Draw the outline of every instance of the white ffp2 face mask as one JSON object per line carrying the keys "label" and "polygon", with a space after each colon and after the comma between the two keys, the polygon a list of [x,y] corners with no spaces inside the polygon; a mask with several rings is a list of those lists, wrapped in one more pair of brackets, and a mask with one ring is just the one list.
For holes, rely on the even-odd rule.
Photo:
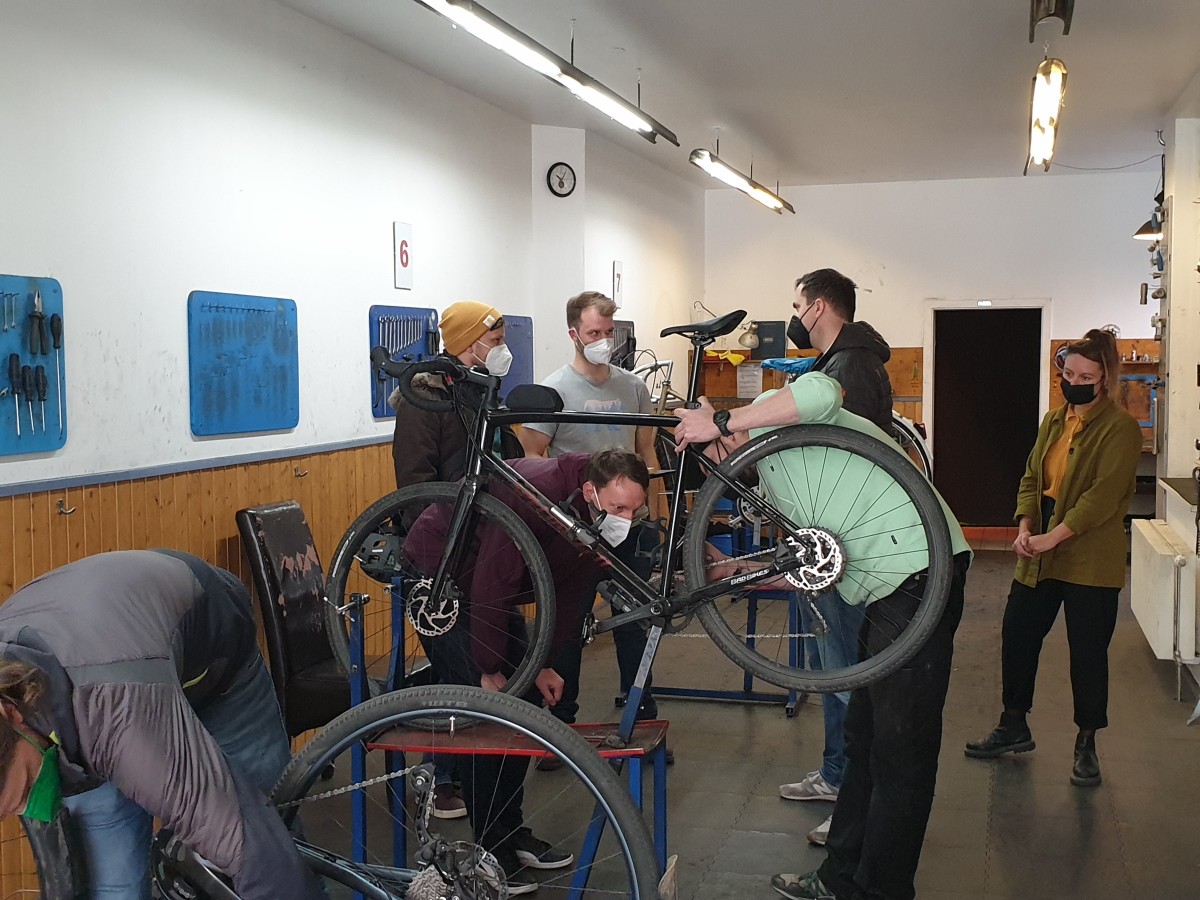
{"label": "white ffp2 face mask", "polygon": [[614,340],[609,338],[605,338],[586,345],[583,348],[584,355],[588,362],[598,365],[604,365],[609,363],[615,346]]}
{"label": "white ffp2 face mask", "polygon": [[503,378],[509,371],[513,361],[513,356],[505,342],[489,348],[484,363],[485,367],[490,375]]}
{"label": "white ffp2 face mask", "polygon": [[629,534],[632,526],[632,520],[608,513],[601,521],[598,527],[599,534],[611,547],[616,547],[625,541]]}

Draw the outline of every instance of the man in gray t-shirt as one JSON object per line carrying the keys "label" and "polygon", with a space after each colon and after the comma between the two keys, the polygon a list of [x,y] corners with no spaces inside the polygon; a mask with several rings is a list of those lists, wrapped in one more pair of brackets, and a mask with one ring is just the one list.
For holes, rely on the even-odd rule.
{"label": "man in gray t-shirt", "polygon": [[[569,300],[566,309],[567,325],[576,352],[572,361],[541,382],[559,392],[567,411],[645,413],[653,412],[649,391],[641,379],[609,363],[613,348],[615,303],[601,292],[586,291]],[[594,424],[529,424],[522,425],[519,436],[527,456],[556,456],[573,452],[591,452],[613,448],[637,453],[652,472],[658,469],[653,427]],[[645,631],[635,622],[614,629],[621,695],[626,696],[634,681],[646,641]],[[635,526],[627,539],[617,549],[617,555],[638,574],[648,578],[651,573],[651,555],[657,542],[657,531],[648,525]],[[551,712],[564,721],[573,722],[577,708],[579,660],[580,646],[571,648],[572,658],[559,658],[554,665],[566,682],[563,699]],[[648,681],[638,717],[655,718],[658,710]]]}
{"label": "man in gray t-shirt", "polygon": [[[644,381],[628,372],[610,365],[608,378],[600,384],[595,384],[569,364],[544,379],[541,384],[554,388],[562,398],[566,410],[586,412],[611,412],[648,413],[652,411],[652,403]],[[613,448],[637,452],[637,427],[611,424],[561,424],[549,423],[524,426],[544,434],[548,437],[547,453],[552,457],[574,452],[592,452]],[[656,460],[646,459],[647,466]]]}

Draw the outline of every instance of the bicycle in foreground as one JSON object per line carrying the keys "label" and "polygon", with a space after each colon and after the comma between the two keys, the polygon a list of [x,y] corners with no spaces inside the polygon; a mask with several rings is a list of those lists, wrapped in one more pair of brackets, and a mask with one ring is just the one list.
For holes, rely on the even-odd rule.
{"label": "bicycle in foreground", "polygon": [[[488,741],[510,748],[514,759],[549,758],[561,764],[560,770],[538,780],[525,797],[525,822],[543,830],[553,827],[559,844],[580,848],[594,822],[602,836],[587,858],[547,873],[539,897],[627,897],[636,900],[659,900],[659,864],[646,825],[626,786],[586,740],[542,710],[512,696],[471,687],[434,685],[386,693],[356,706],[319,731],[283,772],[272,796],[284,820],[296,834],[300,855],[319,877],[330,900],[505,900],[509,895],[506,878],[495,857],[476,844],[465,821],[444,822],[433,817],[433,766],[423,762],[421,753],[387,749],[435,744],[453,751],[456,737],[488,731]],[[91,896],[83,857],[68,817],[47,825],[25,821],[37,865],[40,896],[46,900],[81,900]],[[153,895],[168,900],[240,900],[227,881],[166,831],[155,836],[151,865]]]}

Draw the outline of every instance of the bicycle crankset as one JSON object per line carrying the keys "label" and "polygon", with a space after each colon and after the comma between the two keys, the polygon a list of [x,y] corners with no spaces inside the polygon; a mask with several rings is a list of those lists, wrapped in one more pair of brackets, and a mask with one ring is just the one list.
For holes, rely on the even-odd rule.
{"label": "bicycle crankset", "polygon": [[413,583],[406,598],[406,612],[408,619],[419,634],[431,637],[446,634],[457,622],[460,610],[459,593],[456,587],[447,578],[441,596],[435,600],[431,595],[432,579],[423,578]]}
{"label": "bicycle crankset", "polygon": [[781,544],[780,555],[793,557],[800,562],[800,566],[788,569],[783,574],[787,581],[800,590],[818,593],[827,590],[840,580],[846,569],[846,557],[840,541],[831,533],[821,528],[800,528],[788,535]]}

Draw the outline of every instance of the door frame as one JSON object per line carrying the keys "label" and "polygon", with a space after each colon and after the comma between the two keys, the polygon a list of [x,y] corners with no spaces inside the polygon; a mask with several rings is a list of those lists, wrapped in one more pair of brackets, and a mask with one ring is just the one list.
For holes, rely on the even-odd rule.
{"label": "door frame", "polygon": [[981,307],[980,302],[988,298],[962,299],[926,298],[923,327],[922,406],[922,417],[927,430],[929,446],[933,446],[936,421],[933,392],[935,359],[935,313],[939,310],[962,309],[976,309],[984,313],[991,309],[1030,309],[1035,308],[1040,310],[1041,332],[1039,338],[1042,362],[1039,375],[1038,422],[1043,418],[1049,407],[1049,379],[1048,366],[1044,364],[1049,358],[1052,340],[1049,313],[1052,307],[1052,298],[1004,299],[990,299],[989,305]]}

